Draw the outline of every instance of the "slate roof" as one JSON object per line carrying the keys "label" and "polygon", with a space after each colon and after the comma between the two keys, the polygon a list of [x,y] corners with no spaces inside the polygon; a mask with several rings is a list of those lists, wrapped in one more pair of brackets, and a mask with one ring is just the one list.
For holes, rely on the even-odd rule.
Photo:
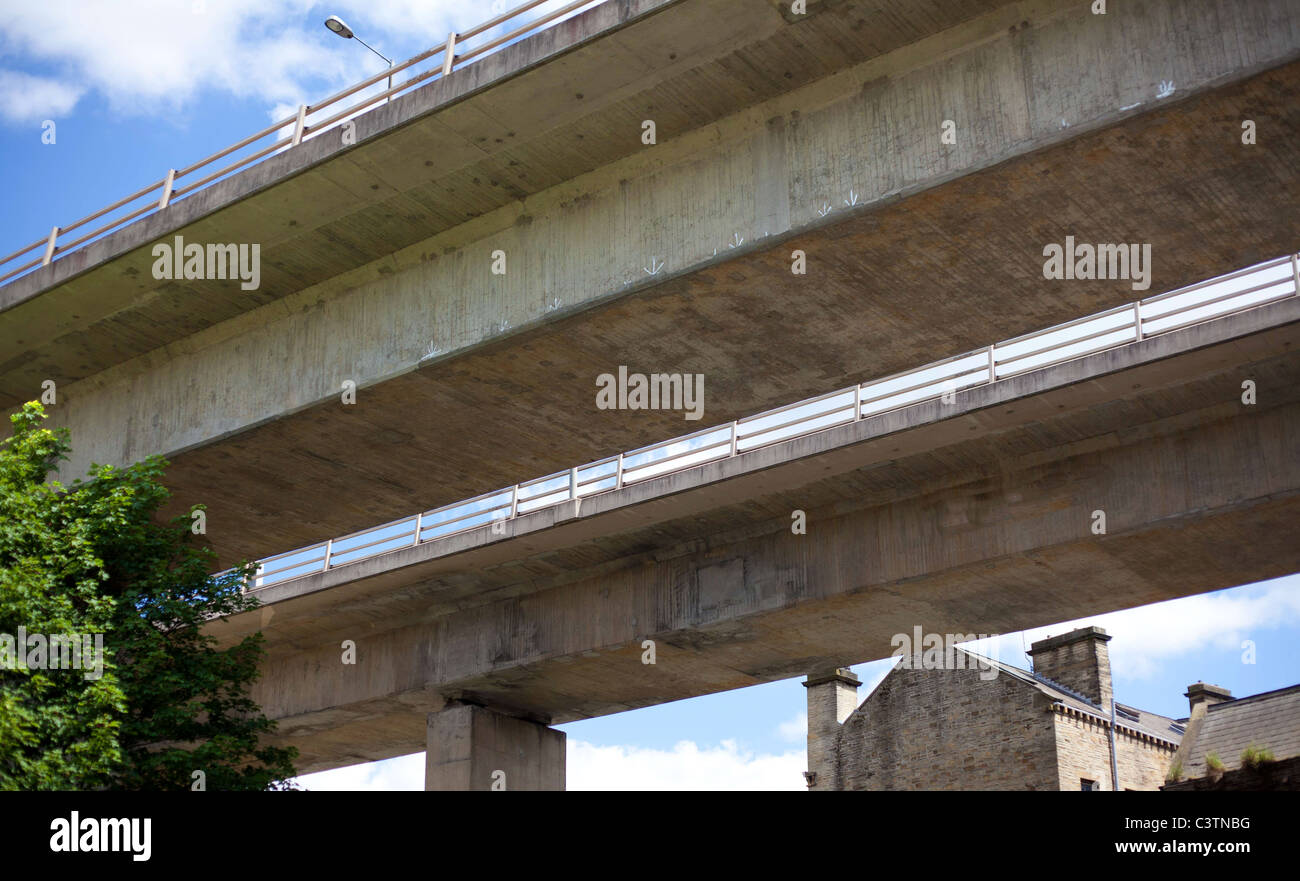
{"label": "slate roof", "polygon": [[[1038,689],[1053,700],[1076,712],[1109,722],[1111,713],[1084,696],[1042,676],[966,650],[959,647],[955,650],[995,667],[1001,672]],[[1116,701],[1117,716],[1116,723],[1119,728],[1124,728],[1177,745],[1181,742],[1184,727],[1173,719],[1131,707]]]}
{"label": "slate roof", "polygon": [[1184,744],[1183,776],[1188,779],[1203,777],[1207,771],[1205,756],[1212,752],[1219,756],[1227,772],[1241,767],[1241,753],[1252,744],[1269,749],[1277,761],[1300,756],[1300,683],[1290,687],[1225,702],[1207,707],[1206,715],[1199,728],[1191,731],[1193,739]]}

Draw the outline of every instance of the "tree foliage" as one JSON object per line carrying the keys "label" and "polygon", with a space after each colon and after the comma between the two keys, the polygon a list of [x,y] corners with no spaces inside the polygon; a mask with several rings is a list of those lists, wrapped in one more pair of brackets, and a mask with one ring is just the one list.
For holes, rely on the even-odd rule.
{"label": "tree foliage", "polygon": [[201,630],[208,618],[250,610],[257,601],[241,592],[247,565],[215,579],[216,554],[192,533],[190,516],[160,524],[158,514],[170,496],[161,483],[166,461],[156,456],[123,469],[94,465],[88,479],[64,487],[48,478],[71,447],[67,431],[40,427],[45,415],[40,405],[32,402],[11,417],[14,435],[0,444],[0,633],[103,634],[103,676],[87,678],[85,670],[0,668],[0,789],[190,789],[200,775],[206,789],[279,789],[293,776],[294,750],[262,745],[261,739],[275,728],[248,695],[264,650],[260,632],[225,650]]}

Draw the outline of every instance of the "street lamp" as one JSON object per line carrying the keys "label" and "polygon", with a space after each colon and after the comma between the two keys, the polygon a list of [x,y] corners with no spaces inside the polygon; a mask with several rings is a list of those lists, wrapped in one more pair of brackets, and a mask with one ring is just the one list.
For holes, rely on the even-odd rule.
{"label": "street lamp", "polygon": [[[394,62],[379,52],[360,38],[356,36],[352,29],[338,16],[331,15],[324,22],[325,26],[332,32],[345,39],[355,39],[360,43],[387,63],[392,69]],[[387,83],[389,92],[392,88],[392,74],[390,73]],[[388,95],[387,101],[391,101],[392,96]]]}

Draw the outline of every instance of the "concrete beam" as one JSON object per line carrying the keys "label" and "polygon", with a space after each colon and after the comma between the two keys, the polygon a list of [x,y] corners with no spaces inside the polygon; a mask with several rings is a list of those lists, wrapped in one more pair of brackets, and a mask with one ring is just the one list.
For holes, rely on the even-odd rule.
{"label": "concrete beam", "polygon": [[[317,639],[328,620],[336,628],[354,627],[361,618],[340,617],[340,608],[363,605],[372,617],[378,604],[391,619],[461,606],[486,588],[496,590],[520,581],[536,581],[535,570],[511,564],[581,545],[585,562],[617,563],[627,548],[607,545],[612,534],[629,532],[665,545],[700,532],[710,511],[727,510],[731,527],[754,522],[752,514],[736,521],[734,502],[778,493],[807,495],[809,481],[832,481],[859,470],[888,468],[966,441],[973,433],[989,437],[1026,428],[1033,420],[1068,423],[1061,435],[1040,430],[1039,456],[1052,457],[1055,443],[1065,452],[1085,438],[1109,439],[1111,434],[1152,420],[1151,411],[1132,402],[1134,397],[1158,399],[1161,414],[1187,412],[1212,421],[1238,412],[1236,397],[1218,383],[1226,375],[1255,376],[1255,365],[1282,361],[1269,378],[1271,405],[1293,398],[1286,382],[1287,355],[1300,345],[1300,298],[1291,298],[980,386],[955,391],[950,400],[925,401],[728,458],[584,498],[580,503],[549,506],[513,519],[262,588],[256,596],[275,609],[277,639],[292,644],[305,634]],[[224,620],[217,632],[224,639],[240,638],[259,628],[263,612]],[[915,473],[909,486],[871,496],[873,502],[888,505],[922,491]],[[962,480],[960,474],[936,467],[932,489],[944,489]],[[682,534],[666,533],[665,524],[682,519],[695,524]],[[467,589],[450,590],[454,575],[473,572]],[[1213,387],[1217,405],[1204,412],[1206,387]],[[398,589],[411,584],[427,586],[415,595]],[[606,555],[593,556],[596,546],[610,547]]]}

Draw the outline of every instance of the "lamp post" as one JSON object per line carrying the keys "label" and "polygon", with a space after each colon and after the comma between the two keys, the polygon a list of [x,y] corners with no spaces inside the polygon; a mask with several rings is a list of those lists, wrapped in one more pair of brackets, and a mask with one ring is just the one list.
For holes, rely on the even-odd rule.
{"label": "lamp post", "polygon": [[[324,22],[327,29],[345,39],[354,39],[386,62],[391,69],[393,66],[393,61],[379,52],[355,34],[351,28],[338,16],[331,15]],[[392,90],[392,74],[390,73],[387,81],[388,91]],[[390,94],[386,100],[390,102],[392,97]]]}

